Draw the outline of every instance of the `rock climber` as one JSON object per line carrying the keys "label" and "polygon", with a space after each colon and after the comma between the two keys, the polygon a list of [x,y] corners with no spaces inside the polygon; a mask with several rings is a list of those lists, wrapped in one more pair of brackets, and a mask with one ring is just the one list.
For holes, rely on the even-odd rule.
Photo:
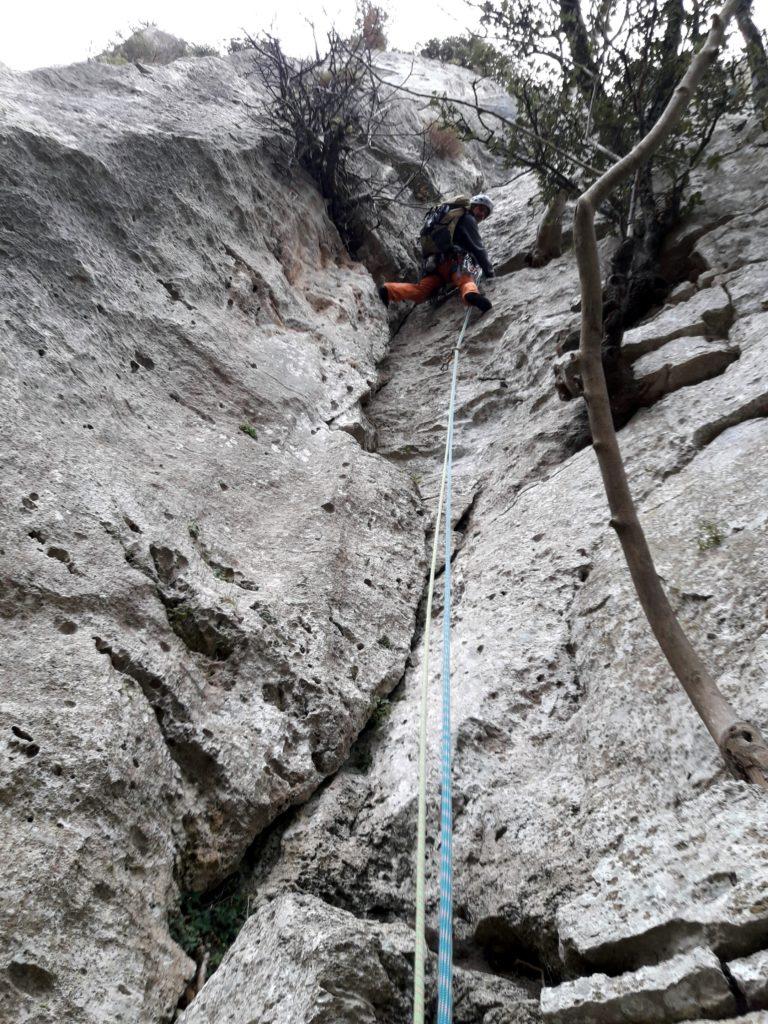
{"label": "rock climber", "polygon": [[474,276],[480,268],[486,278],[494,278],[494,270],[480,236],[478,225],[493,212],[493,202],[486,194],[478,194],[468,200],[461,196],[432,210],[427,214],[421,234],[422,249],[424,257],[420,281],[416,284],[388,282],[379,287],[379,295],[384,303],[405,301],[424,302],[444,284],[452,284],[457,288],[464,303],[475,307],[485,314],[492,306],[490,300],[479,292]]}

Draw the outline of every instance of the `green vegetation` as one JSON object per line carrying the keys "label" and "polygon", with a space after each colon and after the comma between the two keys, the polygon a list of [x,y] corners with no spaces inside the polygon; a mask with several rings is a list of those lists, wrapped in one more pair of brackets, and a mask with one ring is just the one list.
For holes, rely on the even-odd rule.
{"label": "green vegetation", "polygon": [[392,711],[392,705],[389,699],[385,697],[380,697],[377,701],[368,723],[371,728],[377,728],[385,723],[389,717]]}
{"label": "green vegetation", "polygon": [[170,916],[169,925],[171,936],[185,951],[188,955],[200,962],[207,951],[210,957],[208,967],[209,973],[213,972],[220,964],[227,950],[236,938],[248,915],[248,900],[246,895],[230,883],[228,889],[220,887],[212,894],[188,893],[182,894],[178,905]]}
{"label": "green vegetation", "polygon": [[175,631],[185,626],[192,616],[192,612],[187,604],[183,603],[168,608],[167,613],[168,619]]}
{"label": "green vegetation", "polygon": [[200,533],[200,528],[199,524],[195,519],[189,522],[187,527],[189,535],[193,540],[198,540]]}
{"label": "green vegetation", "polygon": [[[501,59],[489,52],[486,69],[510,95],[509,113],[504,120],[495,119],[486,109],[446,98],[434,100],[445,124],[453,124],[461,139],[478,138],[511,166],[526,167],[535,172],[544,204],[553,204],[560,224],[567,199],[577,198],[620,157],[626,156],[660,117],[690,61],[702,44],[721,0],[704,0],[690,5],[678,0],[620,0],[614,3],[588,3],[584,0],[483,0],[481,21]],[[690,189],[692,171],[709,156],[707,150],[716,127],[725,115],[743,111],[747,102],[747,84],[738,53],[726,49],[706,73],[674,132],[637,174],[612,193],[600,209],[621,241],[608,268],[604,315],[606,352],[618,349],[625,326],[635,323],[654,305],[664,301],[668,283],[659,273],[658,259],[665,237],[687,216],[696,200]],[[475,61],[470,51],[484,40],[457,43],[452,58],[465,65]],[[442,49],[432,41],[427,51],[440,55]]]}
{"label": "green vegetation", "polygon": [[454,36],[443,39],[432,38],[420,52],[423,57],[457,65],[477,72],[483,76],[500,77],[506,70],[509,60],[495,47],[486,40],[472,33],[462,36]]}
{"label": "green vegetation", "polygon": [[725,539],[726,535],[723,529],[719,524],[708,521],[700,521],[699,526],[697,540],[698,548],[702,552],[721,546]]}
{"label": "green vegetation", "polygon": [[190,46],[188,50],[188,56],[199,58],[210,56],[220,56],[219,51],[214,47],[204,44],[196,44]]}
{"label": "green vegetation", "polygon": [[358,771],[362,774],[367,774],[372,766],[373,762],[373,758],[370,749],[366,746],[360,746],[352,751],[350,755],[349,762],[350,767]]}
{"label": "green vegetation", "polygon": [[245,422],[240,424],[239,430],[244,433],[253,439],[257,439],[257,432],[255,427],[247,422]]}
{"label": "green vegetation", "polygon": [[[352,254],[369,241],[371,225],[377,223],[378,210],[399,199],[405,189],[369,163],[355,158],[361,152],[388,151],[396,140],[401,143],[408,130],[383,92],[381,75],[374,65],[372,53],[385,47],[385,12],[369,0],[358,0],[355,24],[349,35],[332,27],[323,38],[316,39],[316,52],[310,57],[295,59],[285,52],[279,39],[268,33],[231,40],[229,52],[251,52],[253,77],[260,97],[252,108],[254,118],[283,166],[301,168],[315,181],[327,205],[328,213]],[[421,167],[412,169],[410,182],[420,180]],[[410,132],[418,142],[424,131]]]}

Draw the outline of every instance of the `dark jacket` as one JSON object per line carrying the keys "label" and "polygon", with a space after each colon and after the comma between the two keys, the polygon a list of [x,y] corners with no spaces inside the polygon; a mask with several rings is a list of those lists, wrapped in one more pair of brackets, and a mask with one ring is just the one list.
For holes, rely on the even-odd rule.
{"label": "dark jacket", "polygon": [[473,214],[468,210],[460,219],[456,226],[453,238],[454,247],[471,255],[476,261],[486,277],[494,277],[494,270],[480,236],[478,224]]}

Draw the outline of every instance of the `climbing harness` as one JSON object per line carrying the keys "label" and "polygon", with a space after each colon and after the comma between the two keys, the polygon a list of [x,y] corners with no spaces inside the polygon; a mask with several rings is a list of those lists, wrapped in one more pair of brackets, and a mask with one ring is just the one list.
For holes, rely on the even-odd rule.
{"label": "climbing harness", "polygon": [[[471,274],[477,280],[482,276],[482,272],[473,256],[468,253],[463,253],[460,259],[453,258],[455,272]],[[427,301],[434,311],[439,308],[454,295],[458,293],[458,288],[453,283],[446,283],[436,290]],[[422,262],[422,274],[427,275],[427,260]],[[445,364],[441,364],[441,368],[445,368],[450,362],[450,358]],[[431,272],[437,273],[436,266]],[[449,255],[446,259],[452,259]]]}
{"label": "climbing harness", "polygon": [[436,515],[427,598],[420,695],[419,733],[415,940],[413,1024],[424,1024],[425,955],[426,789],[426,764],[430,626],[436,573],[442,510],[445,505],[444,528],[444,586],[442,684],[441,775],[438,977],[438,1007],[437,1024],[452,1024],[452,790],[451,767],[451,653],[450,649],[452,524],[451,519],[452,479],[452,450],[459,352],[464,338],[471,310],[468,306],[453,356],[446,442]]}

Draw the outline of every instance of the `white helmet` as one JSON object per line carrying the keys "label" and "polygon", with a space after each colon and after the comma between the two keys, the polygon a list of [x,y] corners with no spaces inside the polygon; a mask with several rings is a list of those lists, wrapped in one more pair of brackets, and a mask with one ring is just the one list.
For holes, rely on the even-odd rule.
{"label": "white helmet", "polygon": [[470,207],[477,205],[485,206],[488,210],[489,217],[493,211],[493,203],[487,194],[477,194],[472,197],[470,201]]}

